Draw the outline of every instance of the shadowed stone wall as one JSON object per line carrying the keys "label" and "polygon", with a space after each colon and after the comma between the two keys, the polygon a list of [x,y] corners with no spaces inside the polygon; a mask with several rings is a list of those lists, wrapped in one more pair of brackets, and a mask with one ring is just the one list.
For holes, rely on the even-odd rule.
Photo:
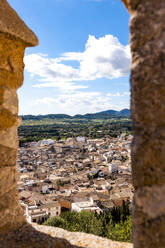
{"label": "shadowed stone wall", "polygon": [[20,123],[20,120],[18,116],[18,102],[16,90],[23,84],[23,76],[24,62],[23,64],[24,51],[26,47],[36,45],[38,41],[34,34],[27,27],[5,0],[0,0],[0,233],[6,233],[10,230],[13,230],[19,227],[25,223],[25,219],[18,201],[17,184],[18,175],[16,167],[17,151],[18,142],[17,137],[17,128]]}
{"label": "shadowed stone wall", "polygon": [[134,219],[134,232],[133,236],[135,248],[165,248],[165,0],[123,0],[131,15],[130,29],[131,35],[130,39],[132,56],[131,83],[131,108],[133,123],[133,131],[134,137],[132,147],[132,159],[133,183],[135,188]]}

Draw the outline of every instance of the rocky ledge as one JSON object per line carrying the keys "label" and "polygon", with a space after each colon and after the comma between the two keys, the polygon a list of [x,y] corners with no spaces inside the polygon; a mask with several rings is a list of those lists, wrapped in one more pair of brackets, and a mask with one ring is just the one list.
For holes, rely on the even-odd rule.
{"label": "rocky ledge", "polygon": [[13,233],[2,237],[0,237],[0,248],[8,248],[6,247],[15,248],[133,248],[133,244],[112,241],[105,238],[102,238],[94,235],[82,233],[74,232],[69,232],[64,230],[60,228],[45,226],[35,224],[31,225],[27,224],[22,227]]}

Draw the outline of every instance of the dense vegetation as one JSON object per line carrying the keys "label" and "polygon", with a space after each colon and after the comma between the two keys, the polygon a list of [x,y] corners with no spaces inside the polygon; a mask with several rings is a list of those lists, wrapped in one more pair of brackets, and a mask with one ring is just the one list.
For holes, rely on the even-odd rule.
{"label": "dense vegetation", "polygon": [[53,217],[48,219],[44,224],[44,225],[60,227],[69,231],[78,232],[82,232],[94,234],[99,236],[106,237],[110,239],[118,241],[131,242],[132,240],[132,218],[128,205],[123,200],[123,203],[121,207],[114,207],[113,209],[103,213],[99,215],[99,214],[93,212],[83,211],[79,213],[75,212],[66,212],[62,213],[59,217]]}
{"label": "dense vegetation", "polygon": [[48,119],[38,121],[36,120],[29,120],[23,121],[23,125],[19,127],[19,139],[21,143],[28,142],[37,141],[49,138],[57,140],[64,139],[71,137],[83,136],[93,138],[101,138],[107,136],[112,137],[116,137],[123,132],[130,133],[132,128],[131,127],[131,119],[120,119],[122,118],[117,119],[111,118],[113,119],[101,120],[82,120],[78,119],[66,120],[67,119],[54,120],[54,123],[52,123],[52,120]]}

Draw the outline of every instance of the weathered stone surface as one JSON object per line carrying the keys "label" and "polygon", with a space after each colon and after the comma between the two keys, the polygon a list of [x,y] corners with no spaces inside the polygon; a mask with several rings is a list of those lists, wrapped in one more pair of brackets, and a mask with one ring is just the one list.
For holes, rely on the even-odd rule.
{"label": "weathered stone surface", "polygon": [[165,201],[164,197],[165,189],[165,165],[164,167],[165,156],[165,85],[164,81],[165,77],[165,24],[164,20],[165,12],[165,0],[123,0],[131,15],[130,30],[131,28],[131,40],[130,38],[132,57],[131,80],[131,110],[133,122],[133,131],[134,137],[132,145],[132,160],[133,182],[136,190],[135,195],[134,218],[134,230],[133,239],[135,248],[139,248],[143,247],[148,248],[163,248],[165,243]]}
{"label": "weathered stone surface", "polygon": [[139,0],[122,0],[129,12],[132,14],[134,10],[136,10],[138,6],[138,3],[141,1]]}
{"label": "weathered stone surface", "polygon": [[8,247],[6,245],[11,248],[24,248],[22,247],[31,248],[94,248],[92,247],[99,248],[133,248],[132,244],[112,241],[110,240],[93,235],[82,233],[75,233],[66,231],[60,228],[51,227],[34,224],[32,226],[28,225],[23,226],[11,235],[6,235],[4,239],[4,237],[0,237],[0,248]]}
{"label": "weathered stone surface", "polygon": [[135,187],[150,186],[153,184],[161,184],[159,185],[165,184],[165,175],[164,160],[165,152],[164,154],[165,148],[165,141],[164,143],[165,137],[165,132],[164,127],[158,127],[155,131],[155,132],[150,133],[150,135],[146,133],[150,130],[145,131],[145,127],[142,131],[134,131],[136,136],[136,139],[134,138],[132,149],[132,163],[133,179],[134,185]]}
{"label": "weathered stone surface", "polygon": [[[165,72],[164,68],[165,64],[165,35],[164,30],[165,26],[164,22],[165,6],[165,1],[139,1],[138,7],[136,11],[136,15],[133,16],[131,20],[131,48],[133,57],[132,62],[132,71],[131,76],[132,90],[131,88],[132,95],[131,106],[133,123],[134,137],[132,152],[133,176],[135,187],[150,186],[153,184],[163,184],[165,183],[164,179],[165,171],[163,162],[165,157],[164,149],[165,147],[165,120],[164,116],[165,110],[165,83],[164,85]],[[142,177],[142,172],[144,173]]]}
{"label": "weathered stone surface", "polygon": [[[3,145],[10,148],[14,148],[16,149],[18,145],[17,130],[18,125],[20,123],[20,119],[19,118],[16,120],[18,124],[17,125],[13,126],[10,128],[4,129],[6,130],[1,130],[0,135],[0,145]],[[6,139],[6,134],[8,134],[8,139]]]}
{"label": "weathered stone surface", "polygon": [[110,247],[117,248],[132,248],[132,244],[127,243],[119,242],[112,241],[108,239],[100,237],[90,234],[70,232],[64,230],[60,228],[55,228],[37,225],[33,225],[33,227],[37,230],[50,235],[52,237],[60,238],[65,239],[71,243],[71,244],[79,247],[94,248],[92,247],[99,248],[103,247],[112,248]]}
{"label": "weathered stone surface", "polygon": [[0,105],[2,105],[4,101],[4,97],[5,87],[1,87],[0,85]]}
{"label": "weathered stone surface", "polygon": [[157,218],[164,215],[165,217],[165,185],[161,186],[154,185],[151,187],[147,187],[139,188],[136,192],[135,197],[135,201],[138,208],[142,210],[146,217],[146,218],[151,219]]}
{"label": "weathered stone surface", "polygon": [[16,12],[12,9],[6,0],[0,0],[0,7],[1,5],[0,12],[0,32],[2,32],[11,35],[20,39],[28,46],[34,46],[38,44],[38,40],[34,33],[32,32],[20,18]]}
{"label": "weathered stone surface", "polygon": [[[17,172],[16,165],[18,141],[17,136],[17,128],[20,123],[20,118],[18,118],[18,103],[16,91],[23,83],[23,74],[24,64],[23,60],[25,48],[28,46],[32,46],[38,44],[38,40],[31,30],[27,27],[14,11],[8,4],[6,0],[0,0],[0,235],[5,234],[18,228],[26,223],[24,215],[19,203],[17,188]],[[10,247],[8,244],[6,247]]]}
{"label": "weathered stone surface", "polygon": [[1,197],[8,192],[15,188],[16,183],[18,178],[18,172],[16,168],[14,167],[6,167],[4,168],[0,168],[0,186],[1,184],[0,191],[0,197]]}
{"label": "weathered stone surface", "polygon": [[9,191],[5,194],[1,196],[0,201],[0,233],[1,235],[5,234],[4,235],[11,231],[15,230],[21,226],[26,222],[25,218],[23,214],[23,210],[21,208],[19,204],[17,188],[15,184],[15,187],[11,190]]}
{"label": "weathered stone surface", "polygon": [[16,148],[12,148],[4,146],[5,145],[0,145],[0,168],[6,166],[14,166],[16,165],[17,155],[17,150]]}
{"label": "weathered stone surface", "polygon": [[14,115],[16,115],[18,112],[18,98],[16,93],[15,90],[6,88],[4,88],[3,97],[2,107],[6,108],[6,109],[10,110],[10,112]]}
{"label": "weathered stone surface", "polygon": [[17,115],[13,115],[10,111],[4,108],[0,108],[0,120],[1,118],[0,127],[0,131],[6,130],[12,127],[13,126],[17,126],[15,127],[19,126],[16,124],[19,123],[19,120]]}
{"label": "weathered stone surface", "polygon": [[135,204],[134,215],[135,215],[134,222],[134,232],[133,236],[134,240],[134,247],[160,248],[164,248],[165,240],[165,234],[164,236],[165,228],[165,215],[158,216],[157,218],[149,219],[147,214],[143,212],[143,210],[136,205]]}
{"label": "weathered stone surface", "polygon": [[22,85],[23,81],[23,73],[24,65],[23,56],[24,58],[25,44],[20,40],[14,38],[16,37],[10,37],[6,34],[0,33],[0,86],[3,90],[6,88],[13,89],[17,89]]}

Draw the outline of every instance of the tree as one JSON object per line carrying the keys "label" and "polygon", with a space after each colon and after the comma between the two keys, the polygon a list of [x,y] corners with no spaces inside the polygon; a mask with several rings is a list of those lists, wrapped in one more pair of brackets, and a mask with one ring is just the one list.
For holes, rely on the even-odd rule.
{"label": "tree", "polygon": [[84,211],[79,212],[81,213],[75,212],[65,212],[60,215],[60,217],[53,217],[48,219],[44,224],[45,225],[60,227],[69,231],[76,232],[82,232],[94,234],[100,236],[109,238],[114,240],[123,241],[130,241],[133,239],[131,238],[132,232],[132,218],[130,214],[130,212],[128,212],[127,206],[128,205],[123,202],[123,203],[122,207],[115,207],[111,210],[110,211],[99,214],[98,214],[94,212]]}
{"label": "tree", "polygon": [[115,224],[114,227],[111,223],[107,225],[106,230],[107,228],[107,238],[114,240],[119,241],[131,242],[132,240],[132,216],[129,216],[123,224],[122,220],[119,224]]}

